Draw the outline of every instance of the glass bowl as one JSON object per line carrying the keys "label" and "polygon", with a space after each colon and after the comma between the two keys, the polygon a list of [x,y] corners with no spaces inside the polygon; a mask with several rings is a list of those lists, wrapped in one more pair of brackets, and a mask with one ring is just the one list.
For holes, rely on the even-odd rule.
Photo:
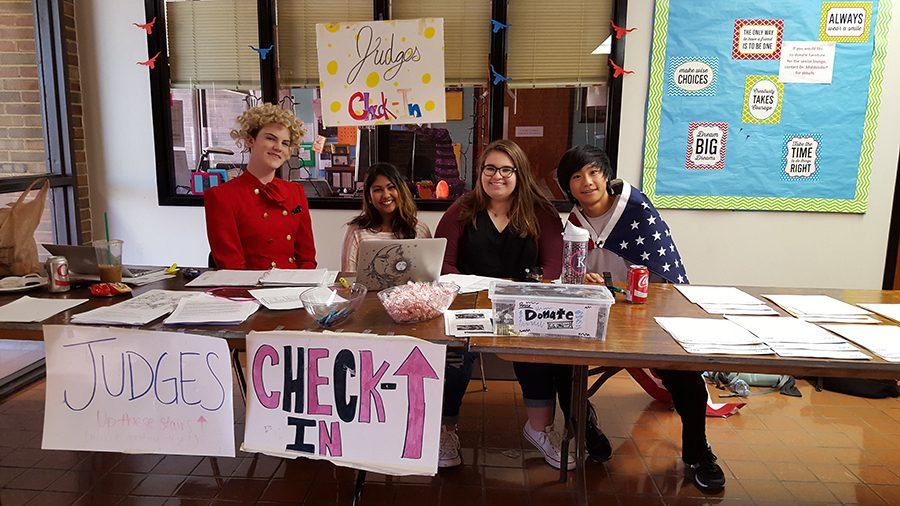
{"label": "glass bowl", "polygon": [[300,299],[305,309],[314,319],[319,326],[323,328],[332,327],[344,321],[360,306],[366,295],[367,289],[363,284],[354,283],[347,288],[340,284],[336,284],[314,287],[301,293]]}
{"label": "glass bowl", "polygon": [[458,294],[460,287],[454,283],[446,282],[432,282],[428,283],[410,282],[410,283],[389,288],[378,292],[378,297],[390,317],[397,323],[415,323],[429,320],[440,316],[442,312],[450,307]]}

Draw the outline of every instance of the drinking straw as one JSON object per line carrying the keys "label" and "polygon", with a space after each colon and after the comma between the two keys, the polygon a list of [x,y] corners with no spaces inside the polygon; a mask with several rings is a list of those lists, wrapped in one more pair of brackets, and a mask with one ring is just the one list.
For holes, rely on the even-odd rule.
{"label": "drinking straw", "polygon": [[104,219],[105,231],[107,246],[107,264],[112,266],[112,256],[111,251],[110,238],[108,218],[107,212],[104,212]]}

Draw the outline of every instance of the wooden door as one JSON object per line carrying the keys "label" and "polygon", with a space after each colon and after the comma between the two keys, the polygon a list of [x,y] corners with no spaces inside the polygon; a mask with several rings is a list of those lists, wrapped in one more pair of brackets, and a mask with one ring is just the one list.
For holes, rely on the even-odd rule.
{"label": "wooden door", "polygon": [[521,89],[510,92],[516,97],[507,96],[505,137],[521,146],[530,161],[539,185],[546,196],[552,199],[566,199],[565,195],[555,180],[555,171],[560,157],[570,147],[572,124],[574,88],[548,88],[546,89]]}

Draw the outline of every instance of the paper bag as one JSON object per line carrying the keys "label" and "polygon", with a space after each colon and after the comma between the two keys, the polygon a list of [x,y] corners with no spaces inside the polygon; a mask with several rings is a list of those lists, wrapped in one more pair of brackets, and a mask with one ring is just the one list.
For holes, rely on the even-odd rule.
{"label": "paper bag", "polygon": [[[49,189],[49,183],[47,179],[34,181],[19,197],[11,206],[0,209],[0,276],[15,275],[19,276],[27,274],[42,272],[43,268],[38,258],[37,245],[34,239],[34,233],[41,219]],[[35,191],[33,187],[42,182],[41,188]],[[34,191],[34,198],[25,200]]]}

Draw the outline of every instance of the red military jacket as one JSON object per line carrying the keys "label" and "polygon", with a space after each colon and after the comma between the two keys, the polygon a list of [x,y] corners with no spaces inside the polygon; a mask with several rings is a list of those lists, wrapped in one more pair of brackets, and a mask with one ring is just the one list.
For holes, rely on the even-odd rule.
{"label": "red military jacket", "polygon": [[245,171],[241,176],[204,192],[207,233],[212,255],[217,268],[259,270],[274,268],[316,268],[315,249],[307,198],[301,185],[276,178],[267,184],[262,184],[254,175]]}

